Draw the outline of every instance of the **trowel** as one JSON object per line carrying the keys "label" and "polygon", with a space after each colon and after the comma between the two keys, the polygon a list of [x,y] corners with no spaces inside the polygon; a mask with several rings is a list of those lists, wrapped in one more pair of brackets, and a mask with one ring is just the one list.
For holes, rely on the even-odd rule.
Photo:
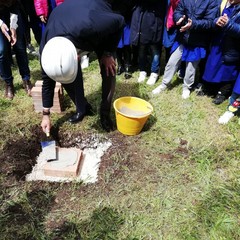
{"label": "trowel", "polygon": [[[44,155],[46,160],[48,161],[52,161],[57,160],[57,156],[56,141],[54,140],[50,140],[52,141],[42,141],[41,143],[42,151]],[[49,137],[49,135],[46,136]]]}

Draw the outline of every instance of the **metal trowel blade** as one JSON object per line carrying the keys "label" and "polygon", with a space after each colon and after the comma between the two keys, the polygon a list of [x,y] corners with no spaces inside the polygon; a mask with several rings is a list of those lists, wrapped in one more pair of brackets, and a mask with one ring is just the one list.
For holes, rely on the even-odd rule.
{"label": "metal trowel blade", "polygon": [[42,151],[44,155],[46,160],[48,161],[52,160],[56,160],[57,158],[56,143],[55,141],[43,141],[45,142],[41,142]]}

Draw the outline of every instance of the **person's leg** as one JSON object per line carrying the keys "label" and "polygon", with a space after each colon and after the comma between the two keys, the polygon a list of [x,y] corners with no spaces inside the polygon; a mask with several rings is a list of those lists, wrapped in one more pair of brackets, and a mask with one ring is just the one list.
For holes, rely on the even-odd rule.
{"label": "person's leg", "polygon": [[154,85],[157,80],[159,75],[160,65],[160,58],[161,54],[160,53],[161,45],[160,43],[158,44],[152,44],[151,43],[150,48],[152,55],[151,72],[151,73],[150,77],[147,82],[148,85]]}
{"label": "person's leg", "polygon": [[130,45],[125,45],[123,49],[124,53],[123,51],[124,60],[125,76],[126,79],[128,79],[132,77],[131,61],[131,49]]}
{"label": "person's leg", "polygon": [[229,104],[227,108],[227,110],[223,115],[222,114],[218,120],[218,123],[221,124],[226,124],[234,117],[237,112],[239,112],[240,104],[240,100],[239,98],[240,94],[236,93],[237,92],[232,92],[232,94],[230,98],[229,99]]}
{"label": "person's leg", "polygon": [[183,51],[183,47],[181,44],[171,55],[167,64],[165,68],[164,74],[162,82],[163,85],[167,87],[170,83],[172,79],[175,74],[181,63],[181,59]]}
{"label": "person's leg", "polygon": [[181,44],[171,55],[165,69],[162,82],[159,86],[152,91],[153,94],[158,94],[166,89],[169,85],[174,75],[179,67],[181,63],[181,59],[183,51],[183,47]]}
{"label": "person's leg", "polygon": [[[107,76],[105,66],[100,64],[100,60],[103,54],[103,52],[100,48],[96,52],[99,61],[100,71],[102,79],[102,98],[100,106],[100,118],[101,124],[103,129],[109,132],[109,131],[113,130],[113,123],[110,117],[113,95],[114,95],[116,82],[116,75],[112,76]],[[116,61],[116,52],[113,57]]]}
{"label": "person's leg", "polygon": [[77,76],[76,77],[75,81],[69,84],[63,84],[63,86],[66,91],[71,99],[74,103],[76,107],[76,113],[80,113],[79,114],[84,116],[86,112],[86,107],[87,101],[84,94],[84,87],[83,82],[82,71],[79,63]]}
{"label": "person's leg", "polygon": [[13,49],[16,55],[17,64],[19,69],[20,74],[22,78],[24,87],[26,91],[26,92],[29,96],[31,95],[31,91],[32,85],[30,81],[30,73],[28,57],[26,49],[26,44],[25,31],[27,27],[27,26],[24,25],[24,22],[21,13],[19,13],[18,16],[18,20],[17,37],[17,41],[15,45],[14,44]]}
{"label": "person's leg", "polygon": [[220,83],[220,86],[217,94],[215,98],[212,102],[217,105],[218,105],[224,102],[231,94],[233,90],[233,88],[235,81],[232,81],[228,82],[224,82]]}
{"label": "person's leg", "polygon": [[182,98],[186,99],[187,98],[190,96],[190,90],[192,87],[194,83],[196,72],[197,67],[200,61],[199,59],[198,61],[190,62],[186,62],[186,69],[184,78]]}
{"label": "person's leg", "polygon": [[[31,28],[34,35],[34,37],[36,41],[38,44],[39,46],[41,41],[42,35],[42,31],[41,22],[39,18],[36,14],[34,5],[33,4],[34,3],[30,3],[32,4],[29,6],[29,13],[28,11],[29,17],[29,19],[30,23],[29,21],[30,28]],[[34,1],[30,1],[32,2]]]}
{"label": "person's leg", "polygon": [[139,84],[140,82],[144,82],[146,78],[147,74],[147,69],[146,71],[147,65],[147,54],[148,46],[143,44],[140,44],[139,47],[138,58],[139,56],[139,68],[140,72],[138,80]]}
{"label": "person's leg", "polygon": [[102,83],[102,97],[101,108],[100,110],[102,114],[104,114],[109,115],[110,113],[112,103],[113,95],[115,91],[116,76],[107,76],[106,74],[105,67],[103,66],[101,67]]}
{"label": "person's leg", "polygon": [[0,73],[1,77],[5,82],[6,87],[5,90],[5,97],[11,100],[12,100],[14,96],[13,77],[12,75],[10,53],[11,55],[10,48],[10,44],[7,40],[7,39],[3,34],[1,30],[0,32]]}
{"label": "person's leg", "polygon": [[117,75],[118,75],[122,74],[125,70],[124,67],[123,52],[123,48],[117,48],[116,54],[117,56],[117,64],[118,62]]}
{"label": "person's leg", "polygon": [[136,46],[132,45],[131,48],[132,57],[131,64],[133,69],[136,70],[137,70],[139,66],[138,55],[138,46]]}

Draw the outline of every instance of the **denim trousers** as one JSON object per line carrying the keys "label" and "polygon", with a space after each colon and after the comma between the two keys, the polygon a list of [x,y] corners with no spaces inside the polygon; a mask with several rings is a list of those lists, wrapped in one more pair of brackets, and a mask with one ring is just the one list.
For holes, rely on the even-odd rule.
{"label": "denim trousers", "polygon": [[[30,80],[30,72],[27,52],[26,51],[26,41],[24,33],[25,33],[25,27],[22,20],[21,16],[18,15],[17,41],[16,44],[12,47],[16,55],[16,57],[17,63],[22,80]],[[0,31],[0,73],[3,80],[9,85],[13,83],[13,79],[11,67],[12,62],[11,57],[11,46],[4,34]]]}
{"label": "denim trousers", "polygon": [[159,73],[160,65],[160,57],[161,53],[160,52],[161,45],[160,43],[158,44],[140,44],[139,47],[139,53],[138,51],[139,57],[139,67],[140,71],[146,71],[147,64],[147,60],[149,49],[151,52],[151,72],[154,73]]}

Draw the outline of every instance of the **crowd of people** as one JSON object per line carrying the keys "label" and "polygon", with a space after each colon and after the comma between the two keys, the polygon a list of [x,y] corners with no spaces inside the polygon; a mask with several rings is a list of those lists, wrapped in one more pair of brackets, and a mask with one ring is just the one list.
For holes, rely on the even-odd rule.
{"label": "crowd of people", "polygon": [[[132,78],[133,71],[138,69],[139,75],[136,81],[141,84],[154,85],[160,81],[160,66],[164,67],[164,71],[161,83],[152,90],[152,95],[156,96],[167,90],[175,74],[183,80],[182,95],[183,100],[189,98],[192,91],[196,91],[198,95],[207,95],[214,96],[213,104],[220,104],[229,98],[229,104],[227,110],[219,119],[219,123],[225,124],[237,113],[240,106],[240,47],[239,43],[240,35],[240,0],[112,0],[12,0],[8,1],[0,1],[0,74],[6,85],[5,97],[12,100],[14,96],[14,87],[11,66],[11,52],[14,51],[20,73],[26,93],[30,96],[32,87],[28,63],[27,48],[31,43],[30,27],[40,48],[40,61],[42,69],[43,86],[42,90],[43,102],[43,117],[41,125],[44,132],[49,132],[51,127],[50,110],[53,104],[55,81],[61,82],[66,91],[76,106],[76,112],[69,119],[70,124],[80,122],[87,115],[92,114],[92,107],[85,97],[84,92],[81,62],[81,57],[94,51],[98,58],[102,82],[102,100],[100,106],[100,119],[103,129],[109,131],[113,129],[110,113],[117,75],[123,74],[126,79]],[[165,53],[165,59],[161,54]]]}

